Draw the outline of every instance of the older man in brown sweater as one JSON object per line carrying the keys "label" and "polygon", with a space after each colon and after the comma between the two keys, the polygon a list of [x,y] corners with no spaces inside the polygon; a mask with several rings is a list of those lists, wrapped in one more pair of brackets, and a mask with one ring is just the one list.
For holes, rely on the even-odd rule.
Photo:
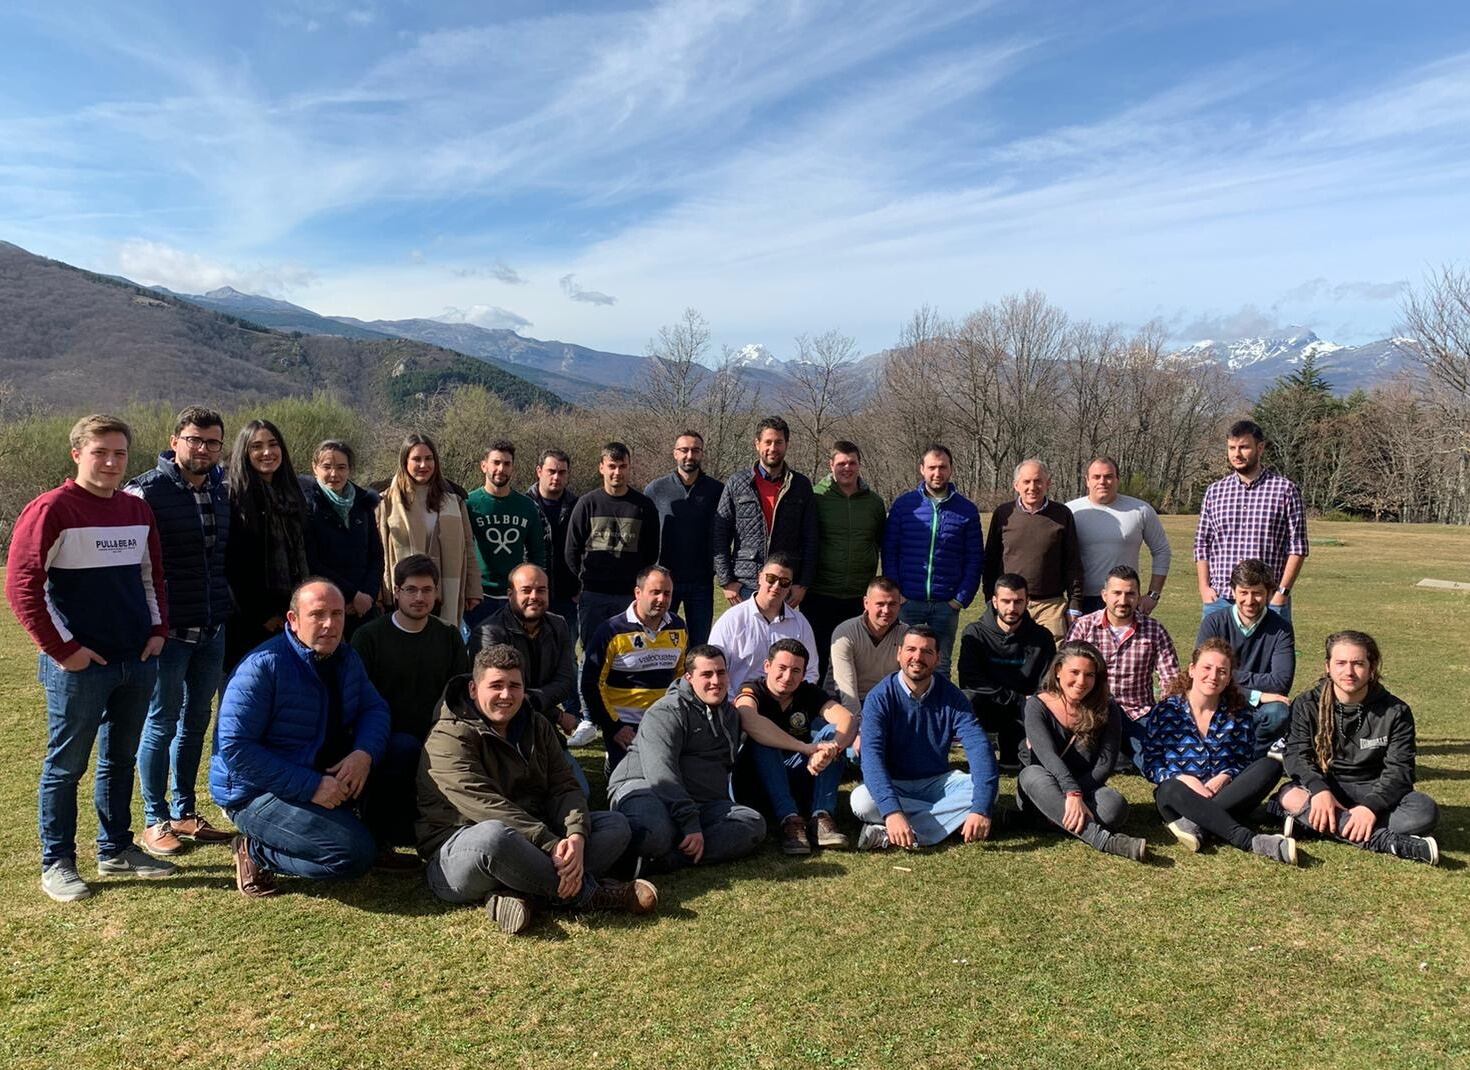
{"label": "older man in brown sweater", "polygon": [[1071,620],[1080,617],[1083,593],[1083,572],[1074,519],[1067,506],[1048,497],[1052,477],[1044,463],[1035,458],[1022,461],[1013,472],[1017,500],[1001,504],[992,514],[987,539],[982,588],[987,598],[993,596],[996,579],[1003,573],[1016,573],[1026,579],[1030,595],[1029,608],[1032,618],[1061,640]]}

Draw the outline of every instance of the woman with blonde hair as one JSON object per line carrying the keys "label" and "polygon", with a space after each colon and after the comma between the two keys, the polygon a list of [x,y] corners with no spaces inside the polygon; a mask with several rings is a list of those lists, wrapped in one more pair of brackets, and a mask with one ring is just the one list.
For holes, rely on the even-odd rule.
{"label": "woman with blonde hair", "polygon": [[482,600],[483,591],[469,513],[463,498],[454,492],[441,470],[437,448],[428,436],[416,433],[406,436],[400,451],[396,474],[381,498],[377,511],[378,529],[384,552],[383,602],[390,606],[393,601],[393,571],[398,561],[413,554],[427,554],[440,569],[440,595],[439,620],[458,628],[465,614]]}
{"label": "woman with blonde hair", "polygon": [[1211,637],[1195,648],[1189,665],[1169,687],[1166,697],[1149,712],[1142,758],[1144,776],[1156,785],[1155,804],[1171,832],[1189,851],[1198,851],[1207,832],[1237,848],[1289,865],[1297,863],[1296,842],[1288,836],[1256,834],[1239,820],[1257,807],[1281,778],[1281,764],[1269,755],[1253,762],[1254,726],[1246,698],[1234,682],[1235,658],[1228,641]]}
{"label": "woman with blonde hair", "polygon": [[1033,807],[1054,825],[1101,852],[1143,862],[1147,842],[1116,831],[1126,819],[1129,807],[1121,794],[1106,784],[1118,752],[1122,729],[1122,709],[1110,698],[1105,660],[1095,646],[1082,640],[1062,643],[1042,679],[1039,692],[1027,700],[1024,711],[1026,741],[1019,750],[1022,766],[1017,781],[1017,802]]}
{"label": "woman with blonde hair", "polygon": [[1290,781],[1273,801],[1272,809],[1285,817],[1285,834],[1308,829],[1382,854],[1435,865],[1439,857],[1437,841],[1427,834],[1437,825],[1438,806],[1430,796],[1414,789],[1415,727],[1411,708],[1381,685],[1381,652],[1372,637],[1359,631],[1339,631],[1326,638],[1324,677],[1292,703],[1284,762]]}

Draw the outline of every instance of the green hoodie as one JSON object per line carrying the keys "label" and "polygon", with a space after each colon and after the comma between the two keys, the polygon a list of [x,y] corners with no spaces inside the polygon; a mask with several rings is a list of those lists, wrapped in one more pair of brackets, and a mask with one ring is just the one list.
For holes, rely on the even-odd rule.
{"label": "green hoodie", "polygon": [[887,511],[882,498],[860,479],[858,489],[850,496],[844,495],[829,475],[814,487],[818,532],[818,552],[816,572],[811,591],[832,598],[862,598],[868,583],[878,571]]}

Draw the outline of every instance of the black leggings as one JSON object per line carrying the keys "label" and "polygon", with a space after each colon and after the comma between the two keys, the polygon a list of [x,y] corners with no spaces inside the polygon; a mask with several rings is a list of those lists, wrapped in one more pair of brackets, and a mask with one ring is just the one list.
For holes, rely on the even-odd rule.
{"label": "black leggings", "polygon": [[1155,791],[1156,806],[1167,824],[1184,817],[1192,821],[1203,829],[1243,850],[1249,850],[1254,833],[1237,819],[1246,816],[1261,803],[1282,777],[1282,763],[1273,758],[1265,757],[1254,762],[1243,770],[1213,797],[1204,797],[1178,779],[1170,778],[1158,785]]}

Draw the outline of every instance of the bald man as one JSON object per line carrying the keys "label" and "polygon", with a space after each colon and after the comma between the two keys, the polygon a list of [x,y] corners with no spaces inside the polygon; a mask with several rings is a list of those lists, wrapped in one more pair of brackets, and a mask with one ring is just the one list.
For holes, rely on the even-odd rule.
{"label": "bald man", "polygon": [[1015,499],[997,506],[991,517],[985,552],[983,587],[986,598],[993,597],[997,578],[1004,573],[1016,573],[1025,579],[1029,595],[1028,609],[1033,619],[1061,641],[1071,620],[1081,615],[1083,592],[1083,572],[1075,523],[1072,513],[1064,504],[1049,499],[1051,475],[1044,462],[1034,458],[1022,462],[1013,470]]}

